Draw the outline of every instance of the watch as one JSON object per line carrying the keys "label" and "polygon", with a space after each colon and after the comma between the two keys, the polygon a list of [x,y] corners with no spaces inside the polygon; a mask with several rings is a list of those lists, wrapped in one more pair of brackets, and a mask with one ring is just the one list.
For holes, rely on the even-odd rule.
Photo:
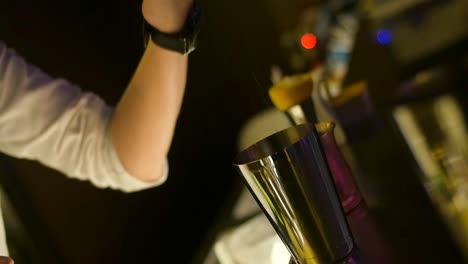
{"label": "watch", "polygon": [[179,32],[173,33],[165,33],[160,31],[156,28],[151,25],[143,18],[143,28],[144,46],[146,47],[147,43],[151,40],[155,44],[160,47],[180,53],[184,55],[188,55],[190,53],[195,50],[197,42],[197,38],[200,28],[201,9],[197,2],[198,1],[194,1],[185,23],[183,27]]}

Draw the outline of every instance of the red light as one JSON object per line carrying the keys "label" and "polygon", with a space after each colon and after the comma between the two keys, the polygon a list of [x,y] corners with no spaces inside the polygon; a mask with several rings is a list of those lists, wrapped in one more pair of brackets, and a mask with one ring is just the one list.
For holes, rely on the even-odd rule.
{"label": "red light", "polygon": [[307,49],[311,49],[315,48],[315,47],[317,43],[317,39],[315,35],[311,33],[305,33],[301,38],[301,43],[303,47],[303,48]]}

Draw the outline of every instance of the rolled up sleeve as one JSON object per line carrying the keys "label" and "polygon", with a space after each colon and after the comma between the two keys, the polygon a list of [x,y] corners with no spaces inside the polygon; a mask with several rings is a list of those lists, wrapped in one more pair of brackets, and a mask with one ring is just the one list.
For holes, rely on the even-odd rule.
{"label": "rolled up sleeve", "polygon": [[57,170],[70,177],[82,180],[88,180],[97,187],[117,189],[127,192],[136,191],[160,185],[166,180],[168,172],[167,159],[163,175],[158,182],[144,182],[130,175],[125,169],[119,159],[111,140],[110,122],[113,112],[113,108],[109,106],[98,96],[89,92],[84,92],[77,86],[65,80],[53,78],[27,62],[13,51],[0,42],[0,151],[13,157],[35,160],[47,166]]}

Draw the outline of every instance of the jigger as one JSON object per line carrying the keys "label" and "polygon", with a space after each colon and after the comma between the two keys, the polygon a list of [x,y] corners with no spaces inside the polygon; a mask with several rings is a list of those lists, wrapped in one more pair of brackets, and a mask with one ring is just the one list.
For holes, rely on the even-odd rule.
{"label": "jigger", "polygon": [[320,138],[313,124],[306,123],[300,125],[296,125],[276,133],[258,142],[239,153],[233,163],[243,177],[249,190],[275,230],[289,251],[294,261],[301,264],[322,264],[341,263],[350,256],[353,250],[354,244],[335,186],[320,143]]}

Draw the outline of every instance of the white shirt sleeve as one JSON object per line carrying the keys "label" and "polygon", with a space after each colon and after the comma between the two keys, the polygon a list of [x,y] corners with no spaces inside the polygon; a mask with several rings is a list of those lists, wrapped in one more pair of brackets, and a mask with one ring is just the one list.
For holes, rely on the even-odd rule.
{"label": "white shirt sleeve", "polygon": [[13,157],[35,160],[47,166],[57,170],[70,177],[82,180],[90,180],[96,187],[117,189],[127,192],[135,191],[159,185],[166,180],[168,172],[167,160],[163,177],[157,182],[144,182],[128,174],[119,159],[112,143],[109,123],[113,110],[100,98],[94,94],[82,91],[79,87],[61,79],[55,79],[46,74],[36,67],[30,65],[20,56],[0,42],[0,151]]}

